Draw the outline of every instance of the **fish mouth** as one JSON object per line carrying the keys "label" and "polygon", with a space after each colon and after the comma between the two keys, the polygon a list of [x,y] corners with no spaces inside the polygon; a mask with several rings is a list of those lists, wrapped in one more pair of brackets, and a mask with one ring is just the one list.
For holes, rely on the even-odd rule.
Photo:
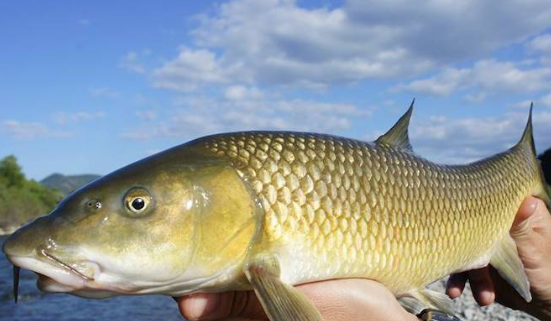
{"label": "fish mouth", "polygon": [[50,260],[51,260],[68,271],[73,273],[80,277],[85,281],[89,282],[94,281],[94,278],[86,275],[79,271],[73,267],[67,264],[53,255],[48,253],[44,250],[43,251],[42,249],[41,254]]}
{"label": "fish mouth", "polygon": [[[39,275],[38,284],[40,289],[49,292],[70,292],[86,288],[91,288],[95,287],[94,276],[95,273],[87,273],[78,269],[63,261],[54,255],[41,249],[39,256],[26,256],[8,255],[8,258],[14,266],[14,280],[13,284],[14,288],[14,297],[17,301],[19,278],[19,269],[22,268],[32,271]],[[87,267],[87,270],[95,271],[99,271],[99,266],[93,262],[86,261],[78,263]]]}

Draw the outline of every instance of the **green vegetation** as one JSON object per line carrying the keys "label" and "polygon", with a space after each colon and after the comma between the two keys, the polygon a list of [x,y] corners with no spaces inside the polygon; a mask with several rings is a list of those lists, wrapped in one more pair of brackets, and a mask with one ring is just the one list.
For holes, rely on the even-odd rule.
{"label": "green vegetation", "polygon": [[60,192],[44,186],[33,180],[27,180],[24,175],[14,156],[8,156],[0,160],[0,228],[5,227],[21,225],[39,216],[49,213],[64,195]]}

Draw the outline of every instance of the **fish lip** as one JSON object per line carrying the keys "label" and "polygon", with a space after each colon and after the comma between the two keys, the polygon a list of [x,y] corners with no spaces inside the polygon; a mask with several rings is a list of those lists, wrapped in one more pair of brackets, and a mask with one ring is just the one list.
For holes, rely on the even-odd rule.
{"label": "fish lip", "polygon": [[[40,249],[36,251],[34,255],[29,256],[11,255],[7,255],[7,259],[15,266],[35,272],[45,280],[49,279],[60,285],[68,287],[68,291],[60,291],[63,293],[70,293],[72,294],[81,290],[102,291],[123,294],[132,294],[132,291],[128,291],[124,288],[116,286],[111,286],[104,284],[100,284],[96,282],[97,277],[91,277],[86,275],[65,263],[55,256]],[[69,279],[60,278],[59,271],[71,277]],[[32,266],[31,262],[35,262],[40,265]],[[56,292],[58,291],[43,290],[47,292]],[[53,269],[50,274],[50,269]]]}
{"label": "fish lip", "polygon": [[40,252],[43,256],[52,261],[66,270],[78,276],[87,282],[91,282],[95,280],[94,278],[86,275],[67,264],[52,254],[48,253],[43,248]]}
{"label": "fish lip", "polygon": [[57,263],[55,263],[41,255],[40,257],[40,252],[30,256],[12,255],[7,256],[8,260],[15,266],[34,272],[37,274],[53,280],[59,283],[76,289],[84,287],[88,282],[79,275],[70,270],[69,270]]}

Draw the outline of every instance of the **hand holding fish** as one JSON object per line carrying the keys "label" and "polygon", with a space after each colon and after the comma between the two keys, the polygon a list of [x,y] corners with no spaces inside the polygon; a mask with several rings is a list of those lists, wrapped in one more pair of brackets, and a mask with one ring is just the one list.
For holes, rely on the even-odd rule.
{"label": "hand holding fish", "polygon": [[[340,279],[312,283],[296,286],[299,290],[312,300],[321,313],[323,319],[336,321],[345,320],[368,321],[393,320],[398,321],[417,321],[417,318],[403,309],[390,291],[380,283],[374,281],[362,279]],[[234,320],[263,321],[268,319],[263,309],[253,291],[234,291],[230,292],[206,294],[197,294],[176,298],[182,315],[190,320],[225,320],[225,318],[236,318]]]}
{"label": "hand holding fish", "polygon": [[551,319],[551,255],[551,216],[543,201],[533,197],[528,197],[522,204],[518,212],[510,232],[516,244],[521,259],[524,265],[527,277],[530,282],[533,299],[530,303],[525,302],[497,273],[493,268],[487,267],[453,275],[449,280],[447,293],[453,298],[460,296],[463,291],[466,281],[470,281],[474,297],[480,305],[489,305],[495,301],[511,308],[524,311],[543,320]]}

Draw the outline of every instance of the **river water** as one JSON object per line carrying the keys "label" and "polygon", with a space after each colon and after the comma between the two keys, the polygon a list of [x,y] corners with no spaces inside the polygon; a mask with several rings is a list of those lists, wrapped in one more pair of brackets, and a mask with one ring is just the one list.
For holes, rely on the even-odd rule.
{"label": "river water", "polygon": [[[21,270],[19,293],[19,302],[15,305],[12,293],[12,266],[0,251],[0,321],[39,321],[90,320],[137,320],[184,320],[179,314],[176,304],[171,297],[163,296],[123,296],[100,300],[84,299],[65,294],[41,293],[36,286],[36,275],[26,270]],[[0,249],[7,236],[0,236]]]}

